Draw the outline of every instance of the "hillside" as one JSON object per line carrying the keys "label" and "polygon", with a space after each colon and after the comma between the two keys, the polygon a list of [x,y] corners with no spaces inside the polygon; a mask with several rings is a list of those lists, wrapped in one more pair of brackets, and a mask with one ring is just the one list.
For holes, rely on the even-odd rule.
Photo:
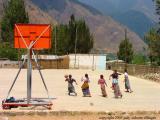
{"label": "hillside", "polygon": [[[76,0],[61,0],[61,2],[60,2],[56,0],[46,0],[44,4],[44,1],[42,0],[32,0],[33,3],[38,6],[43,10],[45,11],[54,18],[60,23],[67,23],[69,19],[71,14],[74,14],[76,17],[85,19],[90,27],[95,37],[95,48],[100,49],[104,49],[111,52],[115,52],[118,50],[118,46],[122,39],[124,39],[124,29],[125,27],[114,21],[111,17],[105,16],[104,16],[99,12],[95,9],[87,5],[80,3]],[[135,33],[128,30],[128,35],[131,40],[132,44],[133,42],[134,48],[138,51],[142,51],[142,50],[145,45],[144,43]],[[57,3],[58,5],[58,7],[54,7]]]}
{"label": "hillside", "polygon": [[[102,12],[105,15],[110,16],[115,20],[125,25],[129,28],[135,32],[136,32],[142,39],[144,35],[150,28],[150,27],[154,26],[155,22],[157,22],[157,18],[155,14],[155,8],[154,4],[152,0],[122,0],[124,1],[118,0],[79,0],[79,1],[88,5],[90,5],[95,8]],[[143,23],[144,22],[146,23]]]}
{"label": "hillside", "polygon": [[[24,2],[26,2],[26,8],[28,12],[30,19],[31,23],[49,23],[53,24],[68,23],[71,14],[75,14],[76,18],[84,18],[91,29],[92,32],[95,37],[95,48],[98,49],[106,50],[109,52],[116,52],[118,49],[119,44],[124,37],[124,30],[125,26],[121,25],[113,20],[111,17],[105,16],[100,13],[100,12],[88,5],[81,3],[76,0],[28,0]],[[135,33],[128,29],[128,35],[136,51],[142,51],[144,46],[146,46],[145,44]]]}
{"label": "hillside", "polygon": [[144,36],[149,30],[151,28],[154,26],[154,22],[152,21],[144,14],[135,10],[131,10],[129,11],[128,11],[124,13],[115,15],[116,16],[112,17],[121,23],[127,26],[132,30],[136,32],[142,39]]}
{"label": "hillside", "polygon": [[53,24],[57,24],[57,21],[52,17],[50,15],[43,11],[39,8],[30,2],[29,1],[25,1],[26,3],[26,9],[29,15],[30,23],[41,23],[41,24],[45,23],[48,24],[46,23]]}
{"label": "hillside", "polygon": [[[50,16],[50,15],[45,12],[28,0],[25,1],[26,5],[26,11],[28,12],[29,18],[31,23],[46,23],[57,24],[57,21]],[[7,2],[7,0],[0,0],[0,19],[3,15],[3,11],[4,12],[3,8],[3,4],[6,4]]]}

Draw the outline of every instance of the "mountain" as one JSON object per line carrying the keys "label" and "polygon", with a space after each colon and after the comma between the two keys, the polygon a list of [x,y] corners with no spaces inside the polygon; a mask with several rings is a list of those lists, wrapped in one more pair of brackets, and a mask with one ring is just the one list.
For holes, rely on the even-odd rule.
{"label": "mountain", "polygon": [[[29,16],[30,22],[31,23],[39,23],[43,24],[44,23],[48,23],[57,24],[57,21],[54,19],[48,14],[42,10],[38,7],[28,0],[24,2],[27,4],[25,4],[26,6],[26,10]],[[0,0],[0,19],[2,18],[4,11],[3,6],[5,3],[5,5],[7,4],[7,0]]]}
{"label": "mountain", "polygon": [[[47,13],[58,21],[58,23],[68,23],[71,14],[74,14],[77,18],[81,18],[85,19],[95,37],[95,48],[100,49],[104,49],[110,52],[116,52],[118,49],[119,44],[124,37],[124,30],[125,26],[121,25],[113,20],[111,17],[105,16],[103,15],[98,11],[90,6],[79,2],[80,1],[74,0],[45,0],[45,3],[44,0],[31,0],[32,2]],[[135,33],[128,29],[128,35],[131,40],[132,44],[133,42],[134,48],[138,51],[142,51],[143,47],[146,46],[145,44]]]}
{"label": "mountain", "polygon": [[38,23],[36,24],[40,23],[38,24],[42,23],[41,24],[45,23],[48,24],[46,23],[51,24],[57,24],[57,21],[47,13],[46,12],[42,10],[38,7],[35,5],[31,3],[33,2],[27,1],[26,2],[26,10],[28,13],[30,21],[30,23]]}
{"label": "mountain", "polygon": [[117,15],[114,17],[112,17],[124,25],[128,26],[129,28],[135,32],[142,38],[144,37],[144,36],[148,31],[152,26],[153,28],[154,22],[151,21],[147,16],[140,12],[133,10],[129,10],[131,11],[128,11],[124,13]]}
{"label": "mountain", "polygon": [[[94,44],[95,49],[105,50],[109,52],[117,52],[119,44],[124,38],[124,30],[126,27],[118,23],[108,16],[105,16],[100,12],[94,8],[90,6],[80,2],[77,0],[28,0],[26,1],[25,2],[27,11],[29,14],[30,19],[31,23],[50,23],[54,25],[64,23],[68,23],[71,14],[74,14],[77,19],[85,19],[85,20],[89,26],[95,38],[95,46]],[[134,47],[136,51],[143,51],[143,47],[146,47],[146,44],[142,41],[140,37],[135,34],[137,33],[132,32],[129,28],[128,31],[128,36],[133,44]]]}
{"label": "mountain", "polygon": [[114,0],[79,0],[79,1],[88,5],[90,5],[95,8],[101,12],[105,15],[110,16],[115,20],[125,25],[129,28],[135,32],[142,38],[147,31],[152,27],[154,26],[157,21],[158,20],[156,15],[155,14],[155,6],[152,0]]}

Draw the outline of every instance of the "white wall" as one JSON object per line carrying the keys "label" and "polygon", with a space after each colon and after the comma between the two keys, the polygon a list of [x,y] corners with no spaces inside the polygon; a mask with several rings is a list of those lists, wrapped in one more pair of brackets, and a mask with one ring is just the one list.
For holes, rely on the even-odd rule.
{"label": "white wall", "polygon": [[76,57],[76,63],[75,60],[75,56],[76,55],[72,54],[70,56],[69,54],[70,62],[70,68],[74,68],[74,66],[79,69],[95,69],[93,70],[97,69],[101,70],[105,70],[106,66],[106,57],[105,55],[101,55],[85,54],[77,54]]}

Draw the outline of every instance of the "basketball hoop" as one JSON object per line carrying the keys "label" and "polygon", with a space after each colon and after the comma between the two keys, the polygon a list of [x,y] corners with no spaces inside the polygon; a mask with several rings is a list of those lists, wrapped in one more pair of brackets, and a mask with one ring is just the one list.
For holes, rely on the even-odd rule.
{"label": "basketball hoop", "polygon": [[[20,49],[27,49],[27,58],[25,57],[13,82],[9,90],[8,94],[6,98],[3,102],[2,105],[3,109],[8,109],[12,107],[16,107],[23,106],[21,107],[36,106],[43,106],[49,109],[51,109],[52,104],[51,99],[49,95],[48,89],[45,82],[39,65],[35,56],[34,50],[47,49],[51,48],[51,25],[47,24],[15,24],[14,31],[14,47]],[[18,100],[15,102],[9,103],[11,102],[7,102],[7,100],[18,77],[25,63],[27,59],[27,98],[22,100]],[[32,62],[31,64],[32,54],[41,78],[47,94],[48,96],[49,97],[42,100],[43,99],[33,99],[31,95],[32,87]],[[45,100],[48,99],[48,101]]]}

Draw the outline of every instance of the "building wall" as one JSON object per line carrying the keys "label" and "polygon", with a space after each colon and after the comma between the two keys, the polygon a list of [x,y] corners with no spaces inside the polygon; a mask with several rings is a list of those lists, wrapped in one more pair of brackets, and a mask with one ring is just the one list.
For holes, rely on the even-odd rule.
{"label": "building wall", "polygon": [[101,55],[87,54],[78,54],[77,53],[76,58],[75,60],[75,56],[76,55],[73,54],[69,55],[70,61],[69,67],[71,68],[84,69],[92,69],[96,70],[94,69],[101,70],[105,70],[106,68],[106,57],[105,55]]}

